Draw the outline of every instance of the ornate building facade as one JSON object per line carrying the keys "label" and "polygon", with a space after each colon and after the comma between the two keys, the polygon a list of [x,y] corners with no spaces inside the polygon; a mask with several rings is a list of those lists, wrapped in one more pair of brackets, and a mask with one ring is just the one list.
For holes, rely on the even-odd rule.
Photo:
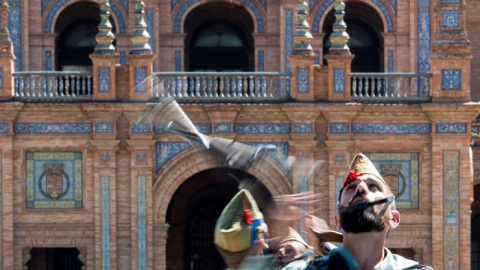
{"label": "ornate building facade", "polygon": [[[396,252],[439,269],[475,269],[480,267],[480,167],[479,128],[476,119],[480,106],[475,102],[480,96],[480,59],[479,20],[480,2],[464,0],[313,0],[307,1],[239,0],[100,0],[1,1],[0,51],[0,232],[0,269],[222,269],[223,263],[212,244],[214,221],[238,188],[238,180],[250,179],[261,208],[267,209],[272,196],[309,191],[319,194],[326,200],[309,210],[333,225],[338,190],[353,155],[362,151],[369,156],[393,188],[402,217],[402,225],[390,234],[386,245]],[[174,96],[201,133],[232,139],[252,145],[274,144],[292,163],[288,167],[274,155],[246,170],[230,167],[222,158],[196,148],[165,129],[165,119],[154,118],[146,122],[140,120],[155,111],[155,104],[165,96]],[[280,224],[278,217],[266,215],[270,224]],[[303,229],[298,221],[294,226]]]}

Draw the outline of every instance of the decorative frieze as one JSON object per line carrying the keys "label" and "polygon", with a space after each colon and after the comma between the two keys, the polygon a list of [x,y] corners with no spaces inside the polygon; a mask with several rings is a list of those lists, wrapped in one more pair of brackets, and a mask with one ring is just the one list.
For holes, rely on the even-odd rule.
{"label": "decorative frieze", "polygon": [[443,237],[444,264],[449,269],[460,269],[460,258],[459,253],[460,249],[459,245],[460,233],[459,221],[460,211],[459,188],[460,166],[459,164],[460,160],[460,151],[444,151],[443,156],[443,229],[444,234]]}
{"label": "decorative frieze", "polygon": [[313,123],[294,123],[293,125],[293,129],[294,133],[312,133],[313,131]]}
{"label": "decorative frieze", "polygon": [[0,122],[0,134],[3,133],[9,133],[9,123],[4,122]]}
{"label": "decorative frieze", "polygon": [[102,176],[101,179],[101,260],[102,270],[111,270],[111,264],[110,259],[111,255],[110,232],[111,234],[110,223],[110,179],[106,176]]}
{"label": "decorative frieze", "polygon": [[239,123],[241,124],[235,124],[234,127],[234,133],[241,134],[290,134],[291,132],[291,124],[289,123],[253,123],[245,124]]}
{"label": "decorative frieze", "polygon": [[349,127],[349,123],[330,123],[330,133],[337,134],[341,134],[348,133],[350,132]]}
{"label": "decorative frieze", "polygon": [[447,134],[456,134],[467,133],[467,123],[436,123],[436,133]]}
{"label": "decorative frieze", "polygon": [[131,126],[131,133],[151,133],[152,131],[152,125],[147,123],[133,123]]}
{"label": "decorative frieze", "polygon": [[99,123],[95,123],[95,132],[98,133],[114,133],[114,123],[112,122],[97,122]]}
{"label": "decorative frieze", "polygon": [[225,133],[231,133],[231,123],[215,123],[213,132],[214,134]]}
{"label": "decorative frieze", "polygon": [[14,133],[19,134],[88,134],[92,133],[92,123],[14,123]]}
{"label": "decorative frieze", "polygon": [[137,247],[138,261],[138,265],[137,269],[142,270],[147,270],[147,206],[146,199],[147,195],[146,188],[146,181],[147,181],[145,176],[138,176],[137,179],[137,240],[138,242]]}
{"label": "decorative frieze", "polygon": [[431,134],[431,123],[421,123],[399,124],[390,124],[378,123],[374,124],[362,123],[352,123],[352,133],[357,134]]}
{"label": "decorative frieze", "polygon": [[418,59],[418,72],[430,72],[431,41],[431,15],[430,0],[417,0],[418,20],[417,25],[418,29],[417,39],[418,37],[418,51],[417,55]]}
{"label": "decorative frieze", "polygon": [[285,10],[285,67],[286,73],[291,73],[291,66],[290,61],[287,57],[293,53],[293,10],[289,10]]}
{"label": "decorative frieze", "polygon": [[26,208],[29,209],[79,209],[83,208],[83,161],[81,152],[26,152],[25,166]]}

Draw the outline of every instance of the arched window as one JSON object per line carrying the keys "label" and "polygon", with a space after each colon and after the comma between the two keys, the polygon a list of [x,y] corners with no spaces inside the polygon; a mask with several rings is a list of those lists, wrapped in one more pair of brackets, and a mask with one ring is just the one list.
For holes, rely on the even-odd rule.
{"label": "arched window", "polygon": [[[94,50],[96,43],[95,37],[98,32],[98,25],[100,22],[100,12],[98,4],[81,2],[83,3],[74,4],[65,9],[60,15],[56,23],[55,30],[57,34],[56,45],[56,66],[57,70],[91,70],[92,62],[89,56]],[[111,23],[113,27],[112,32],[115,32],[114,24],[111,19]]]}
{"label": "arched window", "polygon": [[[381,33],[383,33],[383,22],[375,10],[365,5],[358,3],[349,3],[346,5],[345,14],[345,21],[347,25],[347,32],[350,37],[348,44],[352,53],[355,57],[352,62],[352,72],[384,72],[384,57],[383,38]],[[327,16],[323,25],[323,31],[325,34],[323,51],[323,55],[327,54],[331,44],[329,38],[333,30],[332,28],[335,21],[334,10],[331,10]]]}
{"label": "arched window", "polygon": [[229,4],[221,4],[217,3],[202,6],[190,12],[185,21],[185,31],[187,34],[185,41],[185,69],[191,71],[253,71],[254,63],[253,51],[254,51],[252,31],[253,33],[253,23],[248,13],[241,7]]}

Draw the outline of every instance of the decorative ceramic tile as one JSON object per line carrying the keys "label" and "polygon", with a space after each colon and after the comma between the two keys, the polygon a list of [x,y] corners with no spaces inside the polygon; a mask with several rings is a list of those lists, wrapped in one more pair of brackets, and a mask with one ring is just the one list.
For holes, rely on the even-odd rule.
{"label": "decorative ceramic tile", "polygon": [[337,162],[344,162],[345,160],[345,156],[343,155],[337,155],[334,157],[334,161]]}
{"label": "decorative ceramic tile", "polygon": [[215,123],[214,125],[214,129],[213,133],[215,134],[224,133],[231,133],[231,123]]}
{"label": "decorative ceramic tile", "polygon": [[440,4],[461,4],[461,1],[463,0],[440,0]]}
{"label": "decorative ceramic tile", "polygon": [[394,194],[397,208],[408,209],[418,209],[419,205],[419,153],[365,153],[367,155],[388,184]]}
{"label": "decorative ceramic tile", "polygon": [[436,133],[448,134],[463,133],[467,133],[467,123],[436,123]]}
{"label": "decorative ceramic tile", "polygon": [[105,162],[110,161],[110,156],[108,155],[100,155],[99,159],[101,160],[99,161],[104,161]]}
{"label": "decorative ceramic tile", "polygon": [[3,133],[9,133],[9,124],[6,122],[0,122],[0,134]]}
{"label": "decorative ceramic tile", "polygon": [[176,50],[175,53],[175,71],[181,71],[181,62],[182,52],[180,50]]}
{"label": "decorative ceramic tile", "polygon": [[[209,123],[194,123],[194,125],[199,132],[203,134],[211,134],[212,132],[212,125]],[[157,124],[153,124],[153,132],[157,134],[162,133],[168,133],[166,124],[162,123],[155,123]]]}
{"label": "decorative ceramic tile", "polygon": [[289,123],[271,123],[259,124],[255,123],[247,124],[243,124],[239,123],[241,124],[234,124],[234,133],[241,134],[290,134],[291,132],[291,124]]}
{"label": "decorative ceramic tile", "polygon": [[294,123],[293,126],[294,133],[312,133],[313,131],[313,124],[311,123]]}
{"label": "decorative ceramic tile", "polygon": [[109,183],[110,179],[106,176],[102,176],[101,179],[101,243],[102,245],[101,250],[102,266],[102,270],[110,270],[110,255],[111,251],[110,246],[110,231],[111,233],[110,224],[110,187]]}
{"label": "decorative ceramic tile", "polygon": [[152,126],[151,124],[143,123],[133,123],[131,127],[131,132],[134,133],[151,133],[152,131]]}
{"label": "decorative ceramic tile", "polygon": [[108,67],[101,67],[97,70],[99,70],[98,76],[99,86],[99,92],[101,92],[105,93],[110,92],[110,68]]}
{"label": "decorative ceramic tile", "polygon": [[163,167],[166,164],[173,158],[185,150],[191,147],[190,143],[186,142],[157,142],[156,145],[156,172],[158,173]]}
{"label": "decorative ceramic tile", "polygon": [[444,253],[444,264],[447,269],[460,269],[459,246],[460,233],[459,208],[460,203],[459,196],[459,184],[460,168],[459,163],[460,155],[459,151],[444,151],[443,156],[443,224],[444,228],[443,229],[444,235],[443,239]]}
{"label": "decorative ceramic tile", "polygon": [[417,28],[418,36],[417,34],[418,42],[418,72],[429,72],[430,70],[431,43],[431,23],[430,4],[430,0],[417,0],[418,17]]}
{"label": "decorative ceramic tile", "polygon": [[461,90],[462,77],[461,70],[442,70],[441,73],[442,82],[441,85],[442,90]]}
{"label": "decorative ceramic tile", "polygon": [[394,51],[392,50],[388,50],[388,57],[387,61],[388,67],[388,72],[393,73],[394,71]]}
{"label": "decorative ceramic tile", "polygon": [[330,123],[330,133],[338,133],[342,134],[345,133],[349,133],[349,123]]}
{"label": "decorative ceramic tile", "polygon": [[442,10],[442,26],[445,27],[459,27],[460,25],[460,11],[458,10]]}
{"label": "decorative ceramic tile", "polygon": [[[72,0],[59,0],[59,1],[55,3],[51,9],[49,11],[45,22],[45,26],[44,30],[45,34],[51,34],[53,20],[56,15],[58,15],[58,11],[65,5],[69,3]],[[114,14],[117,20],[118,24],[119,24],[117,28],[119,32],[119,33],[124,34],[126,33],[125,28],[125,19],[122,12],[121,12],[114,1],[109,1],[112,13]],[[14,1],[18,1],[19,3],[19,0],[10,0],[10,2]],[[128,8],[126,11],[127,15],[128,13]],[[10,17],[12,16],[11,14]]]}
{"label": "decorative ceramic tile", "polygon": [[352,125],[352,133],[357,134],[431,134],[431,127],[430,123],[422,123],[400,124],[370,124],[356,123]]}
{"label": "decorative ceramic tile", "polygon": [[48,71],[52,71],[52,54],[50,50],[46,50],[48,51],[45,51],[45,70]]}
{"label": "decorative ceramic tile", "polygon": [[[380,10],[384,18],[386,19],[387,23],[387,32],[390,33],[394,33],[394,26],[393,17],[388,8],[381,0],[370,0],[371,3],[378,7]],[[322,17],[326,11],[328,9],[334,4],[335,0],[326,0],[320,7],[315,15],[314,19],[313,28],[312,26],[313,33],[319,33],[319,29]],[[318,0],[310,0],[311,4],[313,2],[315,3],[309,7],[312,9]],[[393,1],[395,0],[391,0],[389,1]]]}
{"label": "decorative ceramic tile", "polygon": [[147,214],[146,199],[147,195],[146,188],[146,177],[140,175],[137,179],[137,230],[138,252],[138,265],[137,269],[142,270],[147,270],[147,220],[146,218]]}
{"label": "decorative ceramic tile", "polygon": [[320,65],[320,51],[318,50],[316,50],[314,51],[315,55],[315,59],[314,64],[316,65]]}
{"label": "decorative ceramic tile", "polygon": [[297,71],[297,88],[299,93],[308,93],[309,89],[309,70],[306,68],[298,68]]}
{"label": "decorative ceramic tile", "polygon": [[[129,14],[128,0],[119,0],[119,1],[121,4],[127,15]],[[110,1],[108,2],[112,2],[114,1]]]}
{"label": "decorative ceramic tile", "polygon": [[98,133],[114,133],[114,123],[112,122],[98,122],[100,123],[95,123],[95,132]]}
{"label": "decorative ceramic tile", "polygon": [[345,69],[339,68],[335,68],[334,71],[334,92],[337,93],[345,93],[345,87],[346,89],[345,80]]}
{"label": "decorative ceramic tile", "polygon": [[147,157],[144,155],[140,155],[136,156],[136,161],[139,162],[145,162],[147,161]]}
{"label": "decorative ceramic tile", "polygon": [[[174,33],[177,34],[182,33],[180,28],[181,22],[187,10],[192,6],[201,1],[202,0],[189,0],[184,2],[178,10],[174,20]],[[240,2],[251,11],[254,15],[257,26],[257,33],[264,33],[264,25],[262,13],[257,7],[253,1],[247,0],[237,0]],[[172,11],[178,1],[174,0],[171,0],[171,7]]]}
{"label": "decorative ceramic tile", "polygon": [[119,53],[120,55],[119,62],[120,60],[120,65],[124,66],[127,65],[127,59],[126,52],[125,50],[121,50]]}
{"label": "decorative ceramic tile", "polygon": [[289,58],[288,60],[288,55],[291,55],[293,51],[293,10],[286,10],[285,13],[285,60],[286,68],[285,66],[286,73],[290,74],[291,72],[291,66]]}
{"label": "decorative ceramic tile", "polygon": [[8,26],[10,35],[13,45],[13,49],[15,57],[15,71],[22,71],[22,11],[21,13],[22,7],[21,0],[8,0],[9,10]]}
{"label": "decorative ceramic tile", "polygon": [[142,83],[146,78],[146,67],[143,67],[139,68],[135,68],[135,92],[144,92],[146,91],[146,87],[142,87]]}
{"label": "decorative ceramic tile", "polygon": [[26,190],[26,209],[83,209],[83,161],[81,152],[26,152],[25,168]]}
{"label": "decorative ceramic tile", "polygon": [[47,123],[14,123],[14,133],[19,134],[87,134],[92,133],[92,123],[57,123],[53,124]]}
{"label": "decorative ceramic tile", "polygon": [[154,28],[154,11],[152,10],[147,10],[146,13],[146,17],[147,31],[150,36],[148,43],[154,52],[154,39],[155,35]]}
{"label": "decorative ceramic tile", "polygon": [[[472,136],[476,137],[480,137],[480,133],[479,135],[480,130],[480,126],[472,126],[471,129]],[[1,126],[0,125],[0,130],[1,130]],[[1,131],[0,132],[1,134]]]}
{"label": "decorative ceramic tile", "polygon": [[245,144],[258,147],[270,145],[272,145],[276,147],[276,149],[272,151],[267,151],[266,153],[282,166],[284,170],[288,172],[289,171],[289,167],[287,163],[287,159],[289,155],[289,146],[288,142],[245,142]]}
{"label": "decorative ceramic tile", "polygon": [[263,50],[259,50],[261,51],[258,51],[258,64],[257,71],[261,72],[265,71],[265,52]]}

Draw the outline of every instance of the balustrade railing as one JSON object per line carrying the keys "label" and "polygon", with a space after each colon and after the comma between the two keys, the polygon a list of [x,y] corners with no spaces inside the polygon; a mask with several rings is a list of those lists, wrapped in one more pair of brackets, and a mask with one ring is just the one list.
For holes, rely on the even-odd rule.
{"label": "balustrade railing", "polygon": [[357,101],[429,101],[431,98],[430,90],[431,92],[430,80],[431,74],[423,73],[352,73],[351,80],[352,100]]}
{"label": "balustrade railing", "polygon": [[161,98],[167,96],[172,96],[179,100],[190,101],[238,101],[245,102],[285,100],[289,99],[290,95],[290,76],[285,74],[270,72],[158,72],[153,74],[152,85],[154,98]]}
{"label": "balustrade railing", "polygon": [[70,101],[79,100],[90,100],[92,97],[92,76],[91,72],[79,71],[69,71],[65,72],[15,72],[14,75],[15,99],[34,101],[47,101],[66,100]]}

